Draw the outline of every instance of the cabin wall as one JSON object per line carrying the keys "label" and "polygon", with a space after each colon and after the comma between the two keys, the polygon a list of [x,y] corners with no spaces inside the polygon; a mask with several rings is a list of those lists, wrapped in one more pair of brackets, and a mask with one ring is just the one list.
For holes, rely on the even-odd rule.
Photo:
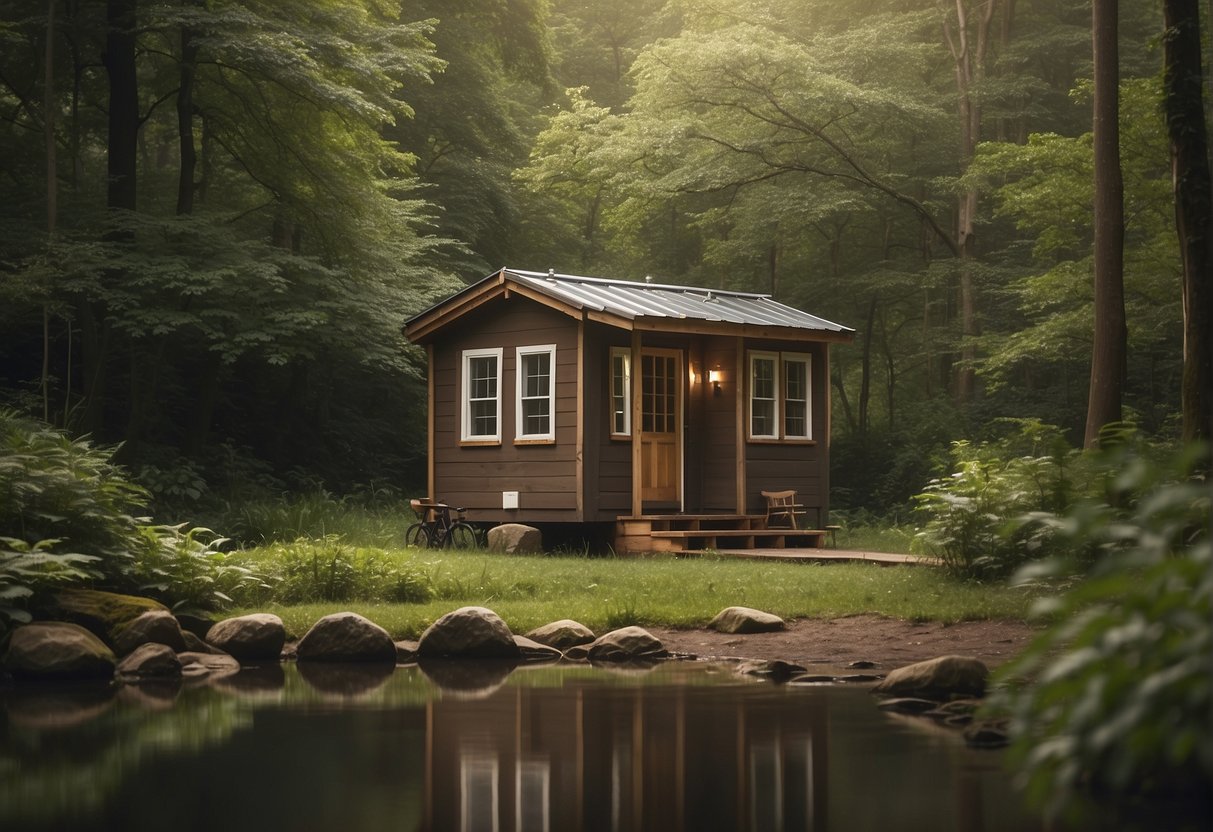
{"label": "cabin wall", "polygon": [[[480,522],[580,522],[577,460],[578,322],[557,311],[515,295],[468,314],[448,334],[433,341],[434,418],[433,431],[434,498],[467,509],[469,519]],[[501,444],[488,446],[461,445],[462,352],[468,349],[503,348],[501,382]],[[555,344],[555,443],[516,445],[516,347]],[[519,491],[519,510],[504,510],[502,492]]]}
{"label": "cabin wall", "polygon": [[[738,337],[713,337],[704,339],[703,352],[703,382],[700,386],[703,396],[703,449],[700,455],[702,487],[700,510],[704,512],[735,513],[737,508],[738,462],[738,431],[737,408],[738,396],[743,394],[744,380],[737,377]],[[719,396],[709,380],[709,373],[717,367],[722,375]]]}
{"label": "cabin wall", "polygon": [[795,489],[798,493],[798,502],[808,507],[807,523],[826,522],[829,503],[829,429],[828,346],[823,343],[802,343],[747,341],[746,350],[798,352],[811,354],[810,405],[813,441],[809,443],[764,442],[746,441],[745,449],[746,510],[752,513],[764,513],[766,503],[760,491]]}
{"label": "cabin wall", "polygon": [[610,351],[612,347],[631,347],[631,332],[589,321],[586,325],[585,342],[585,385],[586,450],[587,462],[585,479],[587,518],[602,521],[614,521],[618,516],[630,514],[632,506],[632,444],[630,439],[612,439],[610,425],[609,373]]}

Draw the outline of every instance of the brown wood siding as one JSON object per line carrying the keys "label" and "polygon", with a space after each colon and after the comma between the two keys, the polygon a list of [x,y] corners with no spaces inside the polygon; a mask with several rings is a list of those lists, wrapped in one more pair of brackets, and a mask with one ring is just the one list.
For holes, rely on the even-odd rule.
{"label": "brown wood siding", "polygon": [[593,454],[595,471],[593,477],[587,464],[585,482],[587,506],[594,504],[593,514],[587,507],[587,519],[606,521],[630,513],[632,496],[632,449],[630,440],[612,440],[609,413],[609,359],[611,347],[630,347],[630,332],[599,324],[587,322],[585,335],[586,353],[586,455]]}
{"label": "brown wood siding", "polygon": [[774,442],[747,442],[746,447],[746,509],[752,512],[765,511],[765,501],[760,491],[793,489],[798,492],[798,501],[810,508],[807,520],[811,524],[818,520],[816,508],[820,510],[823,523],[828,512],[828,455],[829,405],[827,347],[825,343],[805,342],[796,343],[763,341],[746,343],[747,350],[806,353],[812,356],[811,383],[811,412],[813,444]]}
{"label": "brown wood siding", "polygon": [[[468,314],[452,332],[434,341],[433,357],[434,459],[435,498],[467,509],[469,518],[478,521],[581,522],[577,497],[577,435],[578,349],[577,320],[515,295]],[[463,350],[502,348],[500,445],[468,447],[460,444],[460,401]],[[554,425],[556,443],[514,445],[516,430],[516,347],[556,344]],[[519,511],[502,510],[503,491],[519,491]]]}
{"label": "brown wood siding", "polygon": [[[705,421],[703,433],[704,448],[702,466],[701,511],[734,512],[736,505],[736,464],[737,458],[736,437],[737,433],[736,402],[739,386],[735,371],[735,338],[706,338],[703,348],[704,382],[703,412]],[[719,367],[723,376],[720,396],[715,395],[713,386],[708,380],[708,372]]]}

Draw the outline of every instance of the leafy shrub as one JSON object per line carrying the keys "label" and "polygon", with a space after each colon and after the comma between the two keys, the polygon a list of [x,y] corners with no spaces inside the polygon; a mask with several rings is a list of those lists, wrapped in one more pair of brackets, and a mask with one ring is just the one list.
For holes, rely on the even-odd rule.
{"label": "leafy shrub", "polygon": [[[1085,501],[1063,516],[1044,519],[1073,550],[1098,552],[1086,579],[1039,609],[1056,622],[1019,657],[1000,671],[992,706],[1010,711],[1015,739],[1012,751],[1031,798],[1057,813],[1080,792],[1129,796],[1196,795],[1208,803],[1213,771],[1213,683],[1208,662],[1213,654],[1213,570],[1209,529],[1213,490],[1207,482],[1181,476],[1194,457],[1190,454],[1169,469],[1158,468],[1121,448],[1111,455],[1119,460],[1118,473],[1109,480],[1111,501]],[[1078,563],[1073,557],[1032,565],[1020,575],[1021,582],[1069,575]]]}
{"label": "leafy shrub", "polygon": [[197,613],[233,604],[233,596],[246,597],[268,587],[263,577],[253,570],[236,562],[234,556],[221,552],[218,547],[227,541],[206,528],[197,527],[186,529],[185,524],[175,525],[144,525],[139,528],[137,545],[133,551],[133,561],[124,579],[134,590],[163,602],[177,612]]}
{"label": "leafy shrub", "polygon": [[274,579],[271,595],[272,600],[286,604],[325,601],[377,600],[404,603],[420,603],[430,600],[434,592],[425,573],[407,564],[397,563],[385,550],[352,546],[334,534],[317,539],[298,539],[291,543],[277,543],[257,551],[258,566]]}
{"label": "leafy shrub", "polygon": [[928,518],[914,545],[917,551],[939,557],[949,571],[960,577],[983,578],[1007,575],[1029,558],[1043,556],[1049,552],[1050,538],[1035,528],[1016,522],[1026,514],[1062,510],[1068,503],[1075,486],[1073,476],[1080,456],[1063,442],[1059,430],[1031,420],[1015,421],[1016,433],[1001,441],[976,444],[961,440],[952,444],[952,474],[931,481],[923,492],[915,496],[919,511]]}
{"label": "leafy shrub", "polygon": [[368,546],[398,546],[404,539],[406,528],[416,519],[406,500],[393,500],[382,490],[362,495],[362,499],[346,497],[337,498],[320,488],[301,495],[283,495],[277,498],[245,502],[229,511],[224,518],[223,528],[233,530],[233,537],[242,543],[254,545],[333,535]]}
{"label": "leafy shrub", "polygon": [[149,492],[131,481],[123,469],[111,462],[111,451],[82,440],[72,440],[60,431],[6,410],[0,410],[0,616],[18,621],[27,618],[22,607],[35,593],[65,585],[87,583],[121,591],[148,592],[176,609],[212,609],[226,604],[231,591],[260,583],[257,577],[216,550],[222,540],[207,530],[152,524],[149,518],[134,515],[146,507]]}

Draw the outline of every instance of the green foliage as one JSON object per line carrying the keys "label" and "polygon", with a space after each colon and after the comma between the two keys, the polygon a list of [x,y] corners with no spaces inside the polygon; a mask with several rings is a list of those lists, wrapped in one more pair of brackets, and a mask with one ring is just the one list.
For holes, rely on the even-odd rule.
{"label": "green foliage", "polygon": [[391,557],[385,550],[353,546],[334,534],[317,539],[299,539],[289,543],[277,543],[259,550],[254,555],[256,567],[270,576],[271,585],[262,596],[277,603],[295,604],[299,603],[360,600],[399,603],[424,603],[434,595],[428,576],[410,562]]}
{"label": "green foliage", "polygon": [[[1209,530],[1213,491],[1206,480],[1185,476],[1204,451],[1193,449],[1168,466],[1160,467],[1124,449],[1116,449],[1117,474],[1109,480],[1111,500],[1085,502],[1050,521],[1076,551],[1094,548],[1099,554],[1082,582],[1038,606],[1052,624],[1021,656],[1000,671],[995,707],[1010,711],[1014,736],[1012,759],[1021,770],[1030,798],[1058,813],[1077,795],[1213,798],[1213,683],[1208,664],[1213,652],[1213,566]],[[1024,570],[1020,582],[1058,579],[1074,572],[1074,559],[1061,559]]]}
{"label": "green foliage", "polygon": [[23,605],[37,593],[60,586],[89,581],[97,575],[92,565],[98,557],[51,550],[58,541],[48,540],[31,544],[23,540],[0,536],[0,622],[27,622],[32,618]]}
{"label": "green foliage", "polygon": [[223,512],[224,528],[231,528],[233,537],[243,545],[255,545],[276,542],[290,542],[302,538],[317,538],[334,536],[363,545],[388,547],[401,545],[407,528],[416,518],[407,502],[393,490],[385,491],[381,489],[338,498],[323,490],[312,490],[298,495],[282,495],[242,501]]}
{"label": "green foliage", "polygon": [[139,593],[158,599],[177,612],[197,613],[225,607],[233,603],[233,596],[245,597],[258,590],[269,589],[264,579],[253,570],[236,562],[236,557],[219,550],[226,540],[207,529],[197,527],[185,529],[185,525],[141,525],[132,550],[132,561],[122,580]]}
{"label": "green foliage", "polygon": [[1016,421],[1017,432],[1005,440],[975,444],[964,440],[953,443],[949,476],[935,479],[914,499],[927,520],[916,541],[916,550],[939,557],[954,576],[971,578],[988,578],[1006,575],[1029,558],[1048,554],[1049,539],[1014,521],[1028,513],[1062,510],[1070,499],[1077,453],[1068,447],[1057,429],[1032,420]]}

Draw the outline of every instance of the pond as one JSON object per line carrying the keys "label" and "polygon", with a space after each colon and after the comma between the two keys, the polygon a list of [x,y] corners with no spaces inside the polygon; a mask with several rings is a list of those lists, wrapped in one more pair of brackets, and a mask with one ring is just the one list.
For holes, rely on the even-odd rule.
{"label": "pond", "polygon": [[529,669],[460,664],[390,668],[290,664],[254,669],[199,687],[57,688],[7,691],[0,731],[0,829],[7,830],[475,830],[960,830],[1025,830],[1042,828],[1014,795],[997,752],[968,750],[957,735],[922,720],[881,713],[863,687],[774,685],[742,679],[725,667],[673,661],[645,671],[608,671],[570,664]]}

